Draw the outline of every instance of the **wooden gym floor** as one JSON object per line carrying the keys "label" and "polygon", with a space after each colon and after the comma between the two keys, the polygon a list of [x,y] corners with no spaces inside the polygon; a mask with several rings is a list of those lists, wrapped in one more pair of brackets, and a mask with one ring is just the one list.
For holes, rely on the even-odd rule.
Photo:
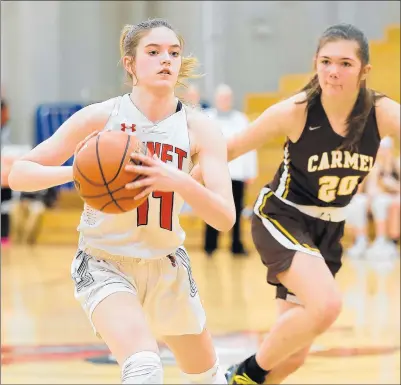
{"label": "wooden gym floor", "polygon": [[[73,286],[70,277],[70,263],[76,249],[71,246],[31,246],[10,246],[2,249],[1,262],[1,306],[2,384],[119,384],[119,370],[117,365],[93,363],[87,359],[99,357],[107,360],[108,353],[102,342],[95,337],[83,312],[73,297]],[[391,264],[379,263],[375,267],[362,261],[359,265],[346,260],[338,279],[345,297],[345,307],[339,319],[328,332],[317,340],[304,367],[288,379],[285,383],[310,384],[400,384],[400,280],[399,259]],[[192,250],[191,255],[194,275],[204,302],[208,318],[208,327],[213,333],[217,351],[224,367],[252,353],[276,317],[272,289],[265,282],[265,270],[254,252],[247,258],[232,258],[231,253],[221,250],[208,260],[201,251]],[[169,352],[162,348],[166,383],[180,383],[179,372]]]}

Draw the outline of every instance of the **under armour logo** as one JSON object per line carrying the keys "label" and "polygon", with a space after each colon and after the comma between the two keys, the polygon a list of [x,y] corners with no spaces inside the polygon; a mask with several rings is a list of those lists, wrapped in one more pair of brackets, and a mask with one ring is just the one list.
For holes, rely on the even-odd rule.
{"label": "under armour logo", "polygon": [[313,126],[315,127],[310,126],[309,129],[310,130],[312,130],[310,131],[318,129],[322,126]]}
{"label": "under armour logo", "polygon": [[131,132],[135,132],[136,131],[136,127],[135,129],[136,125],[135,124],[131,124],[131,126],[129,127],[127,127],[126,123],[121,123],[121,131],[125,132],[127,128],[128,129],[131,129]]}

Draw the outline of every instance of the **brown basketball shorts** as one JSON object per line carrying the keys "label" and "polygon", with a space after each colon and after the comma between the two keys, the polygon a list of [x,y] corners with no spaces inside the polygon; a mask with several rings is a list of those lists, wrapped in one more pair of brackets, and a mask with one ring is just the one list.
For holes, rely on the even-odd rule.
{"label": "brown basketball shorts", "polygon": [[304,214],[296,208],[285,203],[275,196],[272,191],[265,195],[263,200],[260,204],[256,203],[252,221],[252,235],[254,243],[264,265],[268,268],[267,277],[268,283],[277,286],[276,298],[298,303],[295,295],[282,285],[276,275],[287,270],[290,266],[296,252],[299,251],[308,254],[313,258],[323,258],[334,277],[341,267],[342,247],[341,242],[344,232],[344,221],[334,222],[323,220]]}

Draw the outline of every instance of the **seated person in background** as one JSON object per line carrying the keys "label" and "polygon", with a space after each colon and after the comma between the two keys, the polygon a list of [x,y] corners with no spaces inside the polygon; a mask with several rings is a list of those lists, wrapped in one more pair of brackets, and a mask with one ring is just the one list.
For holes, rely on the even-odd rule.
{"label": "seated person in background", "polygon": [[200,107],[202,110],[210,108],[210,104],[206,101],[201,99],[199,89],[196,85],[192,84],[189,84],[185,91],[183,98],[184,103],[192,107]]}
{"label": "seated person in background", "polygon": [[9,242],[10,222],[9,215],[9,211],[12,198],[12,191],[8,185],[8,177],[14,158],[4,152],[4,147],[10,143],[10,128],[8,124],[9,122],[9,108],[2,96],[1,101],[1,168],[0,166],[1,172],[1,244],[6,246]]}
{"label": "seated person in background", "polygon": [[[192,84],[189,84],[187,88],[185,90],[182,99],[183,102],[188,105],[195,108],[199,108],[203,110],[208,109],[210,108],[210,104],[206,101],[205,100],[201,100],[199,89],[196,85]],[[192,213],[192,209],[185,201],[184,204],[182,208],[181,213],[185,213],[188,214]]]}
{"label": "seated person in background", "polygon": [[[241,235],[241,215],[244,209],[244,200],[247,185],[251,184],[255,180],[258,171],[257,156],[257,151],[253,150],[228,163],[232,184],[232,188],[236,212],[236,221],[232,230],[231,251],[234,256],[243,256],[248,254],[244,247]],[[215,107],[205,112],[211,118],[219,121],[223,136],[228,139],[246,129],[249,123],[248,119],[244,113],[233,108],[233,91],[228,85],[222,84],[216,88],[215,95]],[[218,241],[219,231],[210,226],[205,224],[204,250],[210,257],[218,247]]]}
{"label": "seated person in background", "polygon": [[22,192],[20,196],[20,201],[15,205],[12,219],[13,221],[13,226],[15,230],[16,242],[25,243],[31,244],[35,243],[39,228],[41,218],[46,208],[54,207],[58,195],[58,191],[55,187],[39,191],[31,192]]}
{"label": "seated person in background", "polygon": [[[352,247],[345,252],[350,258],[361,258],[366,252],[366,255],[373,258],[381,255],[391,256],[397,254],[396,244],[399,238],[400,230],[400,220],[399,216],[400,198],[400,168],[399,159],[395,158],[393,151],[393,140],[389,137],[385,137],[381,142],[375,165],[371,172],[361,186],[359,191],[353,199],[349,207],[349,216],[346,222],[353,228],[355,235],[355,241]],[[375,229],[375,238],[372,244],[369,246],[367,226],[369,212],[371,213]]]}

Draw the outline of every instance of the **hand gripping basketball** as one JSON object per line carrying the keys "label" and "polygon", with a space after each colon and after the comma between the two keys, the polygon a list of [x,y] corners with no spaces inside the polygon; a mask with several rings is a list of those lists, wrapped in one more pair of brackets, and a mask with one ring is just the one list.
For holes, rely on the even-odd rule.
{"label": "hand gripping basketball", "polygon": [[130,190],[143,189],[143,191],[136,196],[134,200],[141,200],[154,191],[166,192],[175,191],[179,191],[181,184],[185,182],[185,178],[186,174],[172,165],[162,162],[155,153],[152,157],[139,152],[135,152],[131,154],[131,158],[134,164],[130,164],[125,167],[126,171],[141,175],[142,177],[135,180],[127,184],[125,189]]}
{"label": "hand gripping basketball", "polygon": [[142,199],[133,199],[144,190],[144,187],[129,190],[125,188],[126,184],[142,178],[140,174],[134,174],[125,170],[125,166],[134,162],[130,157],[130,153],[144,152],[144,145],[136,137],[120,131],[103,131],[97,134],[95,132],[83,140],[77,147],[73,167],[73,175],[75,187],[83,200],[90,206],[100,211],[110,214],[116,214],[130,211],[138,207],[146,197]]}

